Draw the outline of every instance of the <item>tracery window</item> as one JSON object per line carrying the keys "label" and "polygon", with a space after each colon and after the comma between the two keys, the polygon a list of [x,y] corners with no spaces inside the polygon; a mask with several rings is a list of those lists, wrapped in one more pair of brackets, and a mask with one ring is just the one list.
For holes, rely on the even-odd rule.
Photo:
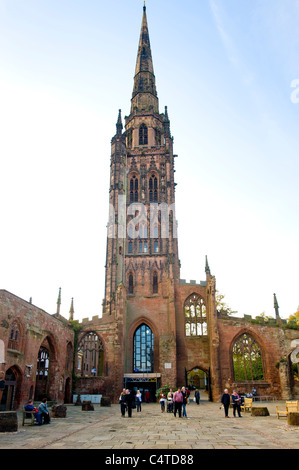
{"label": "tracery window", "polygon": [[154,368],[154,353],[153,355],[154,347],[154,336],[150,328],[146,324],[142,324],[135,332],[133,342],[133,368],[134,372],[153,372]]}
{"label": "tracery window", "polygon": [[150,177],[149,182],[149,201],[152,202],[157,202],[158,200],[158,180],[156,175],[154,174],[153,173]]}
{"label": "tracery window", "polygon": [[99,337],[95,332],[92,331],[85,334],[81,339],[78,345],[77,350],[77,372],[83,376],[104,376],[104,346],[102,341]]}
{"label": "tracery window", "polygon": [[49,350],[45,347],[41,346],[39,350],[37,361],[37,366],[36,373],[37,379],[42,381],[46,381],[49,373],[49,369],[50,359]]}
{"label": "tracery window", "polygon": [[138,179],[135,174],[130,179],[129,186],[130,184],[130,202],[138,202]]}
{"label": "tracery window", "polygon": [[146,125],[142,123],[139,129],[139,145],[147,145],[148,143],[148,130]]}
{"label": "tracery window", "polygon": [[195,293],[190,296],[186,300],[184,305],[185,317],[185,332],[186,336],[205,336],[208,334],[207,329],[207,323],[206,308],[203,300],[201,296]]}
{"label": "tracery window", "polygon": [[261,349],[259,345],[253,337],[246,333],[242,334],[233,345],[232,353],[233,363],[234,377],[235,381],[244,381],[263,380],[264,378]]}
{"label": "tracery window", "polygon": [[19,348],[19,343],[20,337],[19,328],[17,322],[14,321],[11,327],[10,335],[9,340],[8,348],[11,349],[18,350]]}

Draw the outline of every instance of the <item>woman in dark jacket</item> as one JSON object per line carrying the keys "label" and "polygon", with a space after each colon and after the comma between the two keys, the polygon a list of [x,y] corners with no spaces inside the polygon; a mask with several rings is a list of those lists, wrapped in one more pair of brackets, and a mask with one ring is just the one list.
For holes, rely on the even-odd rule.
{"label": "woman in dark jacket", "polygon": [[222,393],[221,402],[222,403],[225,411],[225,417],[228,418],[228,411],[230,403],[230,396],[228,390],[229,389],[225,389],[223,395]]}

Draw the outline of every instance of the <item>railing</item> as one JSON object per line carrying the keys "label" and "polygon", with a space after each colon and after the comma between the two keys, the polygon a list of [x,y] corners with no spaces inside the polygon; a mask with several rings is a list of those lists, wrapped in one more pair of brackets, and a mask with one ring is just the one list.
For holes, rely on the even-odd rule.
{"label": "railing", "polygon": [[275,396],[271,396],[267,395],[269,396],[256,396],[252,397],[253,399],[253,401],[276,401],[276,397]]}

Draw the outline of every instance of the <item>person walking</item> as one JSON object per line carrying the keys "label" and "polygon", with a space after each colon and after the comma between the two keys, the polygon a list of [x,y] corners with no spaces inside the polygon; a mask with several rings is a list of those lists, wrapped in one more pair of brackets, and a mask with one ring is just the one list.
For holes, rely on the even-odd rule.
{"label": "person walking", "polygon": [[126,391],[124,388],[119,398],[120,407],[121,411],[121,416],[124,417],[125,417],[126,405]]}
{"label": "person walking", "polygon": [[173,393],[172,389],[170,389],[167,395],[167,412],[171,412],[172,414],[173,410]]}
{"label": "person walking", "polygon": [[177,391],[175,392],[173,397],[174,407],[174,414],[175,418],[176,416],[177,411],[180,419],[181,417],[181,413],[183,401],[183,396],[181,392],[181,388],[179,387]]}
{"label": "person walking", "polygon": [[236,411],[237,409],[238,417],[242,417],[241,414],[241,399],[237,392],[234,389],[232,396],[233,412],[233,416],[236,417]]}
{"label": "person walking", "polygon": [[200,399],[200,393],[198,389],[196,389],[195,394],[195,398],[197,405],[199,405]]}
{"label": "person walking", "polygon": [[186,407],[188,400],[188,395],[186,390],[184,386],[183,386],[181,390],[181,392],[183,396],[182,408],[183,412],[183,417],[186,417],[187,419]]}
{"label": "person walking", "polygon": [[136,402],[137,412],[141,412],[141,405],[142,399],[142,395],[140,391],[141,390],[137,390],[135,398]]}
{"label": "person walking", "polygon": [[163,391],[164,390],[162,390],[159,396],[159,400],[161,407],[161,412],[165,412],[165,405],[166,397]]}
{"label": "person walking", "polygon": [[132,390],[128,390],[127,388],[126,392],[126,396],[125,398],[127,406],[128,413],[128,417],[132,417],[132,412],[133,402],[135,399],[134,395]]}
{"label": "person walking", "polygon": [[229,418],[228,413],[230,402],[230,396],[227,388],[226,390],[225,388],[224,392],[221,397],[221,402],[224,408],[225,414],[225,418]]}

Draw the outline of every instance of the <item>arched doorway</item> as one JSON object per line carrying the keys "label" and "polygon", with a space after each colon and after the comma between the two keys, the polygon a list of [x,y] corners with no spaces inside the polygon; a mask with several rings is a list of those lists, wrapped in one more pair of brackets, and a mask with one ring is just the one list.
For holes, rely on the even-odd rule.
{"label": "arched doorway", "polygon": [[0,406],[0,411],[10,411],[18,408],[20,396],[20,374],[14,366],[6,371],[5,378],[5,387],[2,396]]}
{"label": "arched doorway", "polygon": [[197,388],[200,392],[200,398],[209,400],[209,395],[210,397],[209,390],[210,386],[209,373],[199,367],[194,367],[194,368],[188,371],[186,371],[186,378],[187,388],[192,391],[195,391]]}

